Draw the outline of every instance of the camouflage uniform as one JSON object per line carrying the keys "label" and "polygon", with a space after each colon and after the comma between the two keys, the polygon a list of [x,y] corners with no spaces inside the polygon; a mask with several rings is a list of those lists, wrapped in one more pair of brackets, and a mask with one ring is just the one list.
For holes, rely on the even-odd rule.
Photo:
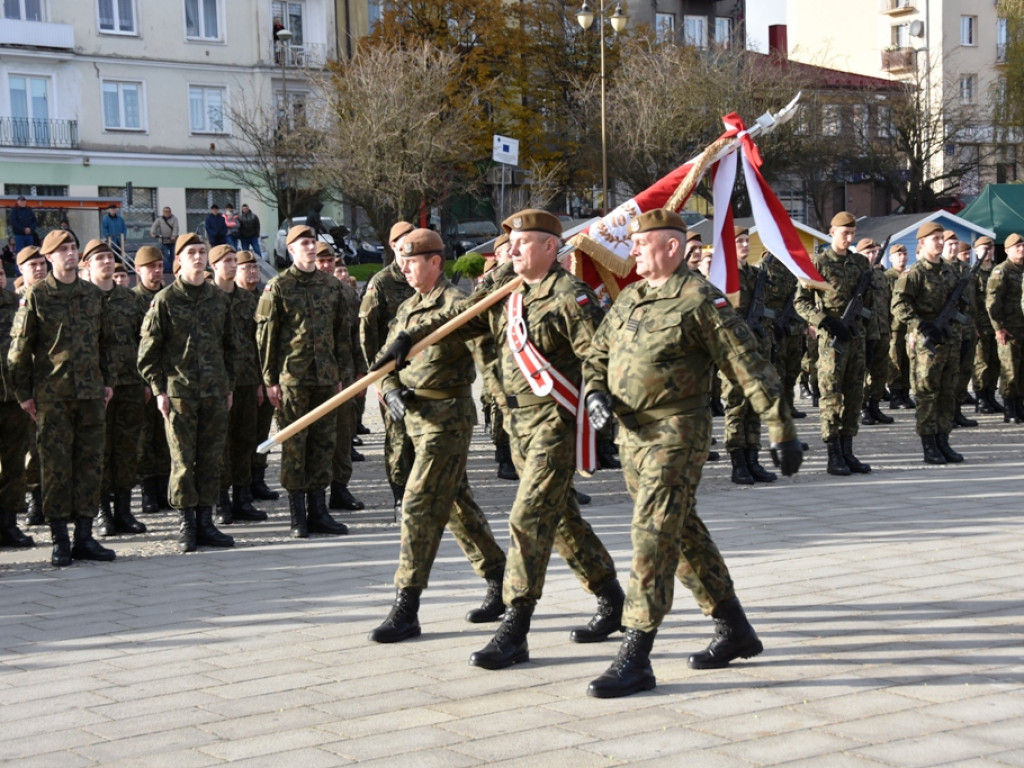
{"label": "camouflage uniform", "polygon": [[1006,330],[1013,336],[1006,345],[997,345],[1001,367],[1002,387],[1003,398],[1024,398],[1024,381],[1021,369],[1022,354],[1020,349],[1024,343],[1024,313],[1022,309],[1022,280],[1024,269],[1007,259],[993,269],[987,283],[986,306],[994,331]]}
{"label": "camouflage uniform", "polygon": [[[780,260],[773,258],[766,265],[763,260],[760,268],[767,268],[769,275],[764,297],[765,308],[775,315],[769,319],[766,312],[765,328],[772,342],[772,359],[783,386],[783,395],[792,414],[795,410],[794,395],[796,383],[801,371],[801,359],[803,355],[803,338],[807,324],[791,309],[797,285],[797,279]],[[788,319],[783,318],[788,314]]]}
{"label": "camouflage uniform", "polygon": [[[975,354],[978,345],[977,314],[985,310],[979,306],[980,299],[976,293],[976,283],[972,278],[966,285],[961,297],[960,307],[968,319],[966,324],[955,323],[955,327],[959,333],[960,347],[957,363],[958,368],[954,395],[958,405],[966,399],[973,371]],[[971,270],[971,263],[957,260],[951,266],[958,280]]]}
{"label": "camouflage uniform", "polygon": [[908,348],[911,370],[911,380],[917,400],[916,425],[918,435],[948,435],[951,430],[956,407],[954,392],[959,361],[959,338],[955,336],[937,345],[934,354],[925,349],[926,338],[918,328],[922,322],[933,321],[945,305],[957,282],[953,269],[943,261],[933,264],[921,258],[899,278],[894,294],[893,313],[908,329]]}
{"label": "camouflage uniform", "polygon": [[[358,425],[358,408],[356,398],[352,398],[336,410],[337,437],[332,466],[332,482],[347,487],[353,473],[352,452],[352,441]],[[366,366],[359,342],[359,298],[354,288],[346,283],[338,282],[350,336],[350,346],[353,356],[353,376],[342,383],[347,387],[366,373]]]}
{"label": "camouflage uniform", "polygon": [[[505,555],[496,542],[484,515],[474,499],[466,474],[467,456],[477,413],[471,395],[471,386],[475,376],[475,367],[468,344],[451,335],[418,354],[400,373],[391,373],[381,384],[384,393],[401,388],[413,389],[416,397],[408,402],[405,420],[406,431],[414,446],[414,462],[408,478],[403,499],[401,554],[394,582],[398,589],[425,589],[444,526],[449,527],[478,576],[499,578],[505,567]],[[465,296],[442,275],[435,287],[425,295],[417,294],[401,304],[391,330],[392,335],[450,311]]]}
{"label": "camouflage uniform", "polygon": [[[137,472],[144,482],[158,478],[166,478],[170,472],[170,457],[162,415],[158,409],[155,397],[151,397],[144,405],[141,434],[139,440],[139,457],[137,467]],[[145,311],[149,308],[159,292],[149,290],[140,282],[132,290],[139,296]]]}
{"label": "camouflage uniform", "polygon": [[673,573],[690,589],[705,615],[711,613],[718,604],[735,597],[732,579],[722,557],[695,509],[696,491],[710,445],[711,420],[708,404],[710,366],[714,361],[730,379],[742,382],[744,395],[757,411],[765,415],[773,441],[795,440],[796,432],[782,396],[782,385],[772,365],[758,351],[759,343],[739,314],[730,308],[724,296],[706,280],[692,275],[684,264],[658,289],[641,282],[630,284],[619,296],[593,340],[583,373],[588,392],[607,391],[620,421],[619,444],[627,486],[635,503],[631,534],[634,553],[623,622],[627,627],[647,632],[657,629],[673,602]]}
{"label": "camouflage uniform", "polygon": [[975,293],[977,299],[976,324],[979,335],[974,362],[974,387],[976,392],[994,392],[998,384],[1000,373],[999,346],[995,337],[995,331],[986,307],[987,285],[993,270],[991,265],[987,270],[984,265],[976,272]]}
{"label": "camouflage uniform", "polygon": [[229,418],[229,436],[225,444],[220,487],[222,491],[231,488],[248,488],[252,479],[251,466],[251,456],[257,445],[257,391],[262,382],[259,352],[256,345],[256,325],[255,316],[258,300],[254,294],[244,289],[236,287],[229,293],[225,293],[230,309],[234,351],[233,367],[234,383],[232,402]]}
{"label": "camouflage uniform", "polygon": [[165,426],[171,457],[170,504],[179,510],[212,507],[217,503],[220,487],[221,463],[229,422],[227,398],[233,389],[234,340],[228,296],[209,283],[194,287],[179,278],[156,296],[144,320],[138,360],[139,369],[155,395],[164,394],[170,399],[170,411]]}
{"label": "camouflage uniform", "polygon": [[872,277],[869,289],[872,295],[873,308],[872,315],[866,322],[866,372],[864,390],[865,400],[876,401],[885,399],[889,368],[889,352],[891,344],[891,312],[892,290],[885,272],[881,267],[875,267],[872,272]]}
{"label": "camouflage uniform", "polygon": [[0,441],[0,513],[15,515],[24,507],[26,487],[25,459],[32,422],[30,416],[20,407],[8,368],[7,359],[12,339],[11,330],[19,304],[18,296],[7,290],[0,288],[0,433],[3,437]]}
{"label": "camouflage uniform", "polygon": [[105,387],[109,382],[108,359],[108,335],[101,291],[90,283],[77,279],[70,284],[59,283],[52,273],[28,291],[15,318],[8,360],[18,403],[34,398],[37,410],[36,426],[42,478],[43,512],[47,520],[72,520],[95,517],[99,506],[105,424],[104,403]]}
{"label": "camouflage uniform", "polygon": [[[892,310],[892,305],[890,302],[891,331],[889,357],[888,382],[890,392],[897,393],[906,393],[910,391],[910,363],[907,348],[907,327]],[[902,273],[890,267],[885,273],[887,279],[889,283],[890,293],[894,301],[895,287]]]}

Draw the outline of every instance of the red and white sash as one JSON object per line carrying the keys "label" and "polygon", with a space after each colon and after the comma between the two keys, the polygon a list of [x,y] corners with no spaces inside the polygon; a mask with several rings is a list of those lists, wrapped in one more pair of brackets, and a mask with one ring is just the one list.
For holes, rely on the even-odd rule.
{"label": "red and white sash", "polygon": [[555,402],[573,415],[577,424],[575,448],[577,470],[588,475],[596,469],[596,437],[587,414],[581,392],[544,357],[528,337],[528,331],[523,315],[523,294],[514,292],[509,297],[507,305],[507,316],[508,322],[507,339],[518,367],[529,384],[533,393],[538,396],[550,396]]}

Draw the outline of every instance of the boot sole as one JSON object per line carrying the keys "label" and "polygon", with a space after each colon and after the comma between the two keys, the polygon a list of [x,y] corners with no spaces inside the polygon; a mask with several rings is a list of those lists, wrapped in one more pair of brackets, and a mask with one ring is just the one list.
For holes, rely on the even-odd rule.
{"label": "boot sole", "polygon": [[594,687],[593,683],[588,687],[586,692],[589,697],[604,699],[618,698],[632,695],[638,693],[653,690],[656,686],[656,680],[652,675],[649,679],[645,679],[633,685],[627,687],[615,689]]}
{"label": "boot sole", "polygon": [[368,640],[381,644],[391,644],[418,637],[422,635],[421,627],[417,625],[406,632],[399,634],[389,636],[383,633],[382,636],[376,636],[377,630],[371,631],[368,636]]}
{"label": "boot sole", "polygon": [[748,659],[757,656],[763,652],[763,643],[758,639],[756,642],[747,646],[728,658],[718,659],[714,657],[710,657],[706,660],[702,659],[695,659],[694,655],[688,659],[687,664],[689,668],[697,670],[718,669],[728,666],[730,662],[738,658]]}
{"label": "boot sole", "polygon": [[508,659],[490,659],[486,657],[480,657],[476,652],[471,656],[469,662],[471,666],[482,668],[494,671],[507,668],[519,663],[529,662],[529,650],[525,648]]}
{"label": "boot sole", "polygon": [[465,620],[469,623],[478,624],[491,623],[500,620],[504,615],[505,611],[503,610],[499,613],[495,614],[491,613],[481,613],[478,608],[466,614]]}

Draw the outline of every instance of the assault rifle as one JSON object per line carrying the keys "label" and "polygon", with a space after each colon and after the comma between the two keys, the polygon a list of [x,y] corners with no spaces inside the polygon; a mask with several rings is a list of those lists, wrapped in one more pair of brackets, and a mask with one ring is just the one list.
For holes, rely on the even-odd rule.
{"label": "assault rifle", "polygon": [[774,331],[777,338],[781,339],[789,328],[791,322],[797,318],[798,314],[795,309],[795,292],[788,300],[781,311],[774,320]]}
{"label": "assault rifle", "polygon": [[[875,268],[881,261],[887,251],[891,238],[891,234],[885,240],[876,256],[869,263],[869,268],[862,274],[856,287],[840,318],[840,322],[847,330],[851,337],[856,335],[856,324],[859,318],[869,319],[873,313],[864,307],[864,297],[871,283]],[[829,344],[839,352],[845,351],[843,344],[833,335]]]}
{"label": "assault rifle", "polygon": [[[959,311],[958,304],[968,284],[974,280],[981,266],[981,259],[978,259],[969,270],[965,270],[947,301],[933,322],[936,329],[942,333],[943,338],[949,338],[951,334],[951,326],[954,321],[966,325],[968,321],[968,317]],[[937,345],[931,339],[927,339],[924,344],[925,349],[934,354],[937,350]]]}
{"label": "assault rifle", "polygon": [[774,319],[775,314],[773,310],[766,309],[764,303],[764,296],[767,285],[770,279],[767,268],[774,255],[768,252],[760,264],[759,271],[745,318],[748,326],[759,336],[764,336],[764,331],[762,320],[766,316],[770,319]]}

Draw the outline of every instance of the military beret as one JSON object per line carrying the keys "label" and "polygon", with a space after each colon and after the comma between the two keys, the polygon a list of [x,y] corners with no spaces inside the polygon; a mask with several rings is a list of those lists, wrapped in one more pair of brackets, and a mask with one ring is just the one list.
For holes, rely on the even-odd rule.
{"label": "military beret", "polygon": [[972,249],[971,245],[967,242],[961,241],[959,244],[957,252],[960,253],[970,252]]}
{"label": "military beret", "polygon": [[347,270],[347,265],[344,259],[340,256],[335,258],[334,266],[336,269],[344,266]]}
{"label": "military beret", "polygon": [[679,231],[685,234],[687,230],[686,224],[680,215],[668,209],[659,208],[647,211],[639,215],[630,221],[628,229],[630,234],[634,234],[666,229]]}
{"label": "military beret", "polygon": [[701,243],[699,244],[703,245],[702,238],[699,232],[693,231],[689,231],[687,238],[687,243],[694,242]]}
{"label": "military beret", "polygon": [[388,240],[389,244],[394,242],[415,229],[415,227],[410,223],[406,221],[399,221],[392,225],[389,233]]}
{"label": "military beret", "polygon": [[30,245],[19,250],[16,256],[16,261],[19,266],[30,260],[40,257],[42,255],[39,247],[34,245]]}
{"label": "military beret", "polygon": [[943,232],[943,240],[945,241],[954,240],[958,240],[958,236],[953,230],[945,229]]}
{"label": "military beret", "polygon": [[[19,275],[14,282],[14,287],[16,291],[20,291],[24,285],[24,277]],[[31,246],[34,247],[36,246]]]}
{"label": "military beret", "polygon": [[856,252],[861,253],[865,250],[879,246],[879,244],[870,238],[863,238],[859,240],[855,248]]}
{"label": "military beret", "polygon": [[251,251],[247,250],[237,251],[237,262],[239,265],[248,263],[252,263],[256,261],[255,254]]}
{"label": "military beret", "polygon": [[990,246],[994,245],[992,238],[985,236],[980,236],[974,243],[974,247],[986,246]]}
{"label": "military beret", "polygon": [[127,271],[123,263],[117,262],[114,266],[114,272],[119,273],[126,274]]}
{"label": "military beret", "polygon": [[316,257],[319,258],[326,256],[334,257],[335,253],[330,244],[325,241],[318,241],[316,248]]}
{"label": "military beret", "polygon": [[444,243],[440,235],[433,230],[420,228],[413,230],[405,236],[399,250],[400,256],[409,257],[424,254],[444,254]]}
{"label": "military beret", "polygon": [[841,211],[835,215],[830,222],[830,227],[856,227],[856,218],[850,213],[846,211]]}
{"label": "military beret", "polygon": [[162,262],[163,257],[161,250],[154,246],[145,245],[139,248],[136,253],[134,259],[134,263],[136,267],[143,266],[157,262]]}
{"label": "military beret", "polygon": [[74,242],[71,232],[67,230],[57,229],[49,232],[43,240],[39,251],[44,254],[49,254],[55,252],[59,246],[67,242]]}
{"label": "military beret", "polygon": [[194,233],[186,233],[180,235],[175,242],[175,255],[179,254],[183,249],[189,245],[195,244],[202,245],[203,243],[201,239]]}
{"label": "military beret", "polygon": [[112,253],[112,249],[107,242],[95,238],[88,241],[82,250],[82,259],[87,261],[93,256],[100,253]]}
{"label": "military beret", "polygon": [[749,228],[745,227],[738,226],[734,226],[734,238],[737,238],[743,235],[749,236]]}
{"label": "military beret", "polygon": [[290,228],[288,231],[286,238],[286,245],[290,245],[300,238],[307,238],[316,239],[316,234],[311,227],[303,225],[298,225]]}
{"label": "military beret", "polygon": [[1017,233],[1013,233],[1007,237],[1004,243],[1004,248],[1009,248],[1019,244],[1024,243],[1024,237]]}
{"label": "military beret", "polygon": [[172,264],[172,272],[175,276],[180,272],[181,266],[181,261],[177,258],[175,258]]}
{"label": "military beret", "polygon": [[921,225],[917,231],[915,238],[919,240],[937,233],[943,233],[943,227],[935,221],[930,222],[927,222]]}
{"label": "military beret", "polygon": [[210,264],[215,264],[224,258],[229,254],[236,253],[236,250],[231,245],[223,244],[214,247],[210,250],[208,260]]}
{"label": "military beret", "polygon": [[502,226],[507,233],[514,231],[538,231],[545,232],[560,238],[562,234],[561,221],[553,214],[547,211],[539,209],[525,209],[514,214],[503,221]]}
{"label": "military beret", "polygon": [[503,233],[497,237],[494,243],[493,249],[495,252],[501,247],[505,245],[509,242],[509,237],[508,233]]}
{"label": "military beret", "polygon": [[890,248],[890,254],[894,254],[898,252],[907,253],[907,249],[905,245],[901,244],[896,244]]}

